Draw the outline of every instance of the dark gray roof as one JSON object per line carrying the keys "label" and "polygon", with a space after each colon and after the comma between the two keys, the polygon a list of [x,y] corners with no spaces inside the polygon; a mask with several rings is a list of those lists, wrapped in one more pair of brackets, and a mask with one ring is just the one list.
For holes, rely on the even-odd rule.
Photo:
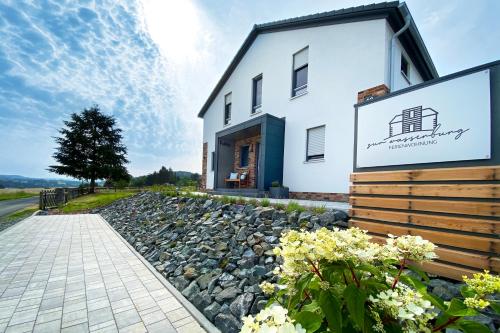
{"label": "dark gray roof", "polygon": [[[301,29],[301,28],[335,24],[385,18],[395,32],[405,25],[404,18],[410,12],[404,2],[400,4],[398,1],[394,1],[347,8],[282,20],[261,24],[256,24],[250,32],[228,67],[204,104],[198,114],[198,118],[203,116],[227,80],[239,63],[253,42],[260,33],[267,33],[286,30]],[[410,27],[406,32],[399,36],[399,39],[412,61],[417,67],[424,81],[433,79],[439,76],[417,28],[412,18]]]}

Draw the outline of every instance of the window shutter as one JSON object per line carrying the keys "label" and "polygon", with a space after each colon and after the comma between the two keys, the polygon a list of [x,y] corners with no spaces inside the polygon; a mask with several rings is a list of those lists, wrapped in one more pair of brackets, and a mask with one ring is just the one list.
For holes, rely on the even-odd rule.
{"label": "window shutter", "polygon": [[307,158],[320,155],[324,156],[325,140],[325,126],[321,126],[309,129],[308,128],[307,149]]}
{"label": "window shutter", "polygon": [[308,48],[309,47],[305,48],[294,55],[294,70],[295,70],[307,64],[308,64]]}

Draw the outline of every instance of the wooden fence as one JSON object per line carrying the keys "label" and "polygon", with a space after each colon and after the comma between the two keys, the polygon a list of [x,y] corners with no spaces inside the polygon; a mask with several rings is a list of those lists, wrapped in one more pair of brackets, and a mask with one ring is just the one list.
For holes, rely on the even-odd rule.
{"label": "wooden fence", "polygon": [[66,204],[70,200],[80,196],[87,193],[87,190],[83,188],[55,188],[57,189],[41,190],[39,196],[39,209],[44,210],[48,208],[54,208]]}
{"label": "wooden fence", "polygon": [[430,273],[459,280],[465,274],[469,275],[480,270],[486,269],[500,273],[500,165],[488,167],[470,167],[390,171],[358,172],[351,174],[350,203],[352,207],[350,224],[367,230],[376,241],[383,242],[387,234],[400,235],[406,234],[419,235],[438,245],[437,253],[440,257],[435,262],[424,264],[423,268]]}

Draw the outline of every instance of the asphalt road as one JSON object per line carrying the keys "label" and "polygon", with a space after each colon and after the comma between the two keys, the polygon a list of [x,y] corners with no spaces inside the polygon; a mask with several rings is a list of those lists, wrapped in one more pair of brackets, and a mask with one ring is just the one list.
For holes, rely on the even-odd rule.
{"label": "asphalt road", "polygon": [[34,204],[38,204],[39,199],[38,196],[33,197],[20,199],[0,201],[0,217],[7,215],[11,213],[32,205]]}

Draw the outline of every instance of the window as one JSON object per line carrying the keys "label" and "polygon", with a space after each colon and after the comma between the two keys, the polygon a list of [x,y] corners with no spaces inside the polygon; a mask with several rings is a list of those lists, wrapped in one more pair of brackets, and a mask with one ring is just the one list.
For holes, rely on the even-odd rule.
{"label": "window", "polygon": [[415,111],[414,110],[410,110],[409,113],[409,118],[414,118],[415,116]]}
{"label": "window", "polygon": [[405,55],[401,55],[401,73],[406,77],[404,78],[409,79],[409,63],[405,57],[403,56]]}
{"label": "window", "polygon": [[231,108],[232,104],[231,100],[232,94],[230,93],[226,95],[225,96],[224,117],[224,125],[228,125],[230,123],[231,119]]}
{"label": "window", "polygon": [[325,125],[312,128],[307,130],[307,144],[306,161],[317,160],[324,159],[325,137]]}
{"label": "window", "polygon": [[262,103],[262,75],[259,75],[259,76],[253,79],[252,98],[252,113],[256,113],[260,111]]}
{"label": "window", "polygon": [[214,171],[215,169],[215,151],[211,153],[211,171]]}
{"label": "window", "polygon": [[241,146],[240,151],[240,167],[242,167],[243,168],[248,167],[249,161],[249,146],[247,145],[243,146]]}
{"label": "window", "polygon": [[296,96],[301,95],[307,92],[308,78],[308,47],[307,47],[293,55],[293,61],[292,97]]}

